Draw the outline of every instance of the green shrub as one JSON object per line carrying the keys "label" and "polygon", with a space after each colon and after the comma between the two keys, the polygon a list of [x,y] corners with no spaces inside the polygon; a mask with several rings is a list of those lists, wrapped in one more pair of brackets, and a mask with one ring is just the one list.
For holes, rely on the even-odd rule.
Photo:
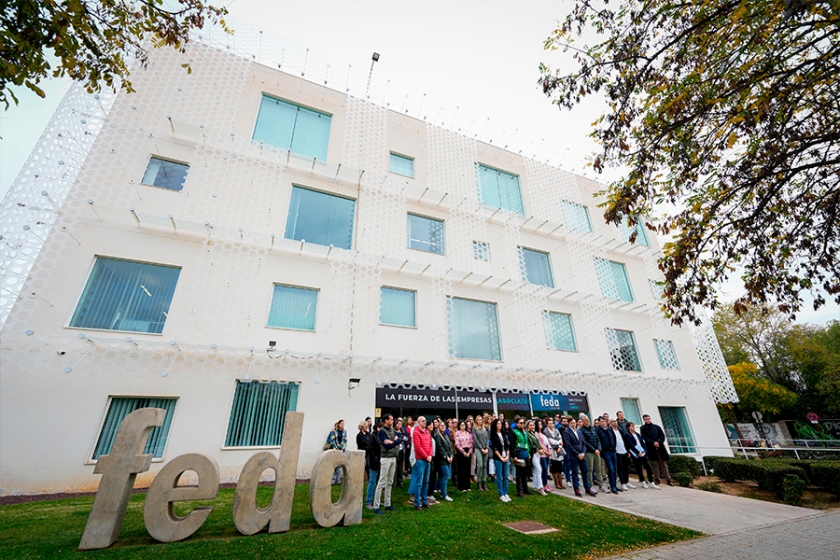
{"label": "green shrub", "polygon": [[733,482],[739,480],[751,480],[751,462],[744,459],[722,458],[717,458],[714,462],[714,470],[716,475],[723,480],[727,482]]}
{"label": "green shrub", "polygon": [[697,477],[701,475],[701,464],[693,457],[685,455],[671,455],[669,463],[669,469],[671,473],[688,473],[693,477]]}
{"label": "green shrub", "polygon": [[705,464],[707,472],[711,474],[715,473],[716,470],[715,465],[718,460],[723,459],[729,459],[729,457],[713,456],[707,456],[703,458]]}
{"label": "green shrub", "polygon": [[693,477],[690,473],[686,472],[678,472],[672,474],[673,479],[677,481],[680,486],[687,487],[691,486],[693,482]]}
{"label": "green shrub", "polygon": [[718,482],[708,480],[698,484],[697,488],[701,490],[706,491],[717,493],[723,493],[723,490],[721,486]]}
{"label": "green shrub", "polygon": [[802,497],[807,486],[804,480],[793,474],[788,474],[784,476],[782,485],[783,487],[783,502],[793,505],[799,505]]}
{"label": "green shrub", "polygon": [[833,494],[835,497],[840,498],[840,464],[836,461],[811,461],[807,463],[810,470],[810,479],[811,483]]}
{"label": "green shrub", "polygon": [[778,498],[784,498],[785,492],[785,478],[788,476],[796,476],[802,481],[803,485],[806,484],[807,478],[803,469],[799,467],[781,464],[774,464],[770,462],[752,461],[752,475],[750,478],[756,482],[759,487],[770,491]]}

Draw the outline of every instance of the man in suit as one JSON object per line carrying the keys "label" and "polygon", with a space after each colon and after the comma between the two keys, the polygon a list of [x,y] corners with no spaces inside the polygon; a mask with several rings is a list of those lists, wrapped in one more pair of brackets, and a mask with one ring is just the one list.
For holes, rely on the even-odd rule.
{"label": "man in suit", "polygon": [[653,466],[654,480],[656,484],[660,484],[660,475],[663,475],[669,485],[673,487],[673,482],[670,476],[667,464],[670,458],[665,444],[665,434],[661,427],[652,423],[650,415],[644,414],[643,419],[644,424],[640,431],[641,435],[644,440],[648,456]]}
{"label": "man in suit", "polygon": [[582,424],[578,428],[578,433],[582,436],[586,449],[585,451],[589,482],[592,487],[598,487],[603,492],[607,491],[603,486],[603,479],[601,475],[601,447],[596,428],[590,424],[588,417],[584,415],[581,420]]}
{"label": "man in suit", "polygon": [[610,486],[610,491],[614,494],[618,494],[618,490],[616,476],[616,463],[617,459],[616,454],[617,443],[615,435],[609,427],[608,423],[604,417],[601,417],[598,423],[597,432],[601,445],[602,462],[606,465],[607,476]]}
{"label": "man in suit", "polygon": [[574,419],[570,419],[568,426],[563,435],[564,448],[566,452],[566,459],[569,463],[571,474],[571,478],[575,494],[581,496],[578,471],[580,470],[583,481],[585,492],[590,495],[596,496],[597,492],[591,487],[587,476],[586,447],[582,437],[577,428],[577,424]]}

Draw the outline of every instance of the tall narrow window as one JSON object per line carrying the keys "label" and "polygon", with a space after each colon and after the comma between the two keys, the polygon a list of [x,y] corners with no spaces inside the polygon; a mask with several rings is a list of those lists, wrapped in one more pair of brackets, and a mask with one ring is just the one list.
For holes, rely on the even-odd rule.
{"label": "tall narrow window", "polygon": [[634,299],[624,264],[597,258],[596,257],[595,264],[602,294],[606,298],[632,302]]}
{"label": "tall narrow window", "polygon": [[416,292],[408,290],[386,287],[382,286],[380,292],[381,292],[380,305],[380,323],[386,325],[412,327],[416,326],[415,310],[416,306]]}
{"label": "tall narrow window", "polygon": [[621,406],[626,420],[635,424],[637,433],[642,424],[641,409],[640,411],[639,400],[636,398],[620,398]]}
{"label": "tall narrow window", "polygon": [[156,458],[163,457],[167,439],[173,416],[177,399],[173,398],[135,397],[111,397],[106,417],[93,452],[92,459],[97,460],[100,456],[110,454],[118,429],[123,419],[131,413],[142,408],[160,408],[166,410],[166,416],[162,425],[153,429],[147,439],[144,454],[151,454]]}
{"label": "tall narrow window", "polygon": [[567,227],[572,231],[593,232],[589,215],[588,208],[584,205],[568,201],[563,201],[562,203]]}
{"label": "tall narrow window", "polygon": [[612,361],[615,369],[619,371],[642,371],[633,333],[629,331],[611,329],[607,329],[606,333]]}
{"label": "tall narrow window", "polygon": [[650,287],[655,300],[658,302],[663,298],[664,294],[664,286],[653,280],[649,280]]}
{"label": "tall narrow window", "polygon": [[668,340],[662,340],[654,339],[654,343],[656,348],[658,357],[660,364],[663,369],[678,370],[680,369],[679,363],[677,359],[677,355],[672,341]]}
{"label": "tall narrow window", "polygon": [[294,153],[309,157],[314,157],[322,161],[326,160],[331,121],[330,115],[309,109],[265,95],[263,95],[252,140],[264,142],[270,145],[289,150]]}
{"label": "tall narrow window", "polygon": [[268,382],[244,382],[237,380],[225,443],[225,447],[272,446],[281,446],[286,413],[296,411],[298,395],[298,385],[294,383]]}
{"label": "tall narrow window", "polygon": [[629,242],[633,234],[636,233],[636,238],[633,243],[644,246],[649,246],[649,242],[647,236],[645,227],[642,218],[639,217],[634,225],[630,226],[627,218],[625,217],[622,221],[620,228],[622,239]]}
{"label": "tall narrow window", "polygon": [[391,152],[390,157],[389,168],[390,172],[412,178],[414,178],[414,159]]}
{"label": "tall narrow window", "polygon": [[331,245],[343,249],[352,249],[353,227],[355,212],[355,200],[299,187],[293,187],[285,234],[285,238],[327,246]]}
{"label": "tall narrow window", "polygon": [[275,285],[268,320],[266,326],[310,331],[315,331],[315,324],[318,290],[282,285]]}
{"label": "tall narrow window", "polygon": [[478,164],[479,186],[480,199],[484,205],[490,208],[501,208],[524,216],[524,208],[522,200],[519,177],[502,171]]}
{"label": "tall narrow window", "polygon": [[445,254],[444,221],[408,213],[408,248],[439,254]]}
{"label": "tall narrow window", "polygon": [[668,445],[671,453],[684,454],[697,452],[686,411],[685,407],[666,407],[660,406],[659,411]]}
{"label": "tall narrow window", "polygon": [[530,249],[519,247],[521,261],[524,265],[525,280],[530,283],[553,288],[554,286],[549,254],[547,253]]}
{"label": "tall narrow window", "polygon": [[71,327],[160,334],[164,327],[181,268],[98,257],[76,310],[70,322]]}
{"label": "tall narrow window", "polygon": [[153,186],[175,191],[181,191],[184,185],[189,166],[184,164],[152,156],[150,160],[142,180],[142,184]]}
{"label": "tall narrow window", "polygon": [[572,322],[572,317],[568,314],[546,311],[543,314],[548,349],[568,351],[577,351]]}
{"label": "tall narrow window", "polygon": [[458,298],[450,298],[448,302],[450,309],[448,324],[450,353],[452,357],[473,359],[492,360],[497,361],[501,360],[501,350],[499,338],[499,330],[495,303],[470,300]]}

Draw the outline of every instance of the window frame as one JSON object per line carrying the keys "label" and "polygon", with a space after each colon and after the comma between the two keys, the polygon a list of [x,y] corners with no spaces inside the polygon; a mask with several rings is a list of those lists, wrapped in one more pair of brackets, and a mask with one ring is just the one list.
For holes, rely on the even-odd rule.
{"label": "window frame", "polygon": [[163,161],[180,165],[186,166],[187,170],[184,177],[184,181],[182,184],[180,189],[176,190],[156,185],[143,182],[143,178],[141,178],[140,183],[143,186],[161,189],[161,190],[178,193],[183,193],[186,183],[188,173],[191,166],[189,163],[175,159],[165,157],[150,153],[147,162],[143,175],[144,178],[153,158]]}
{"label": "window frame", "polygon": [[[418,329],[418,316],[417,312],[418,306],[418,291],[413,289],[393,286],[382,284],[384,285],[380,285],[380,305],[379,324],[380,326],[393,327],[407,329]],[[408,292],[414,294],[414,314],[413,319],[414,325],[403,325],[388,323],[383,323],[381,319],[382,309],[382,289],[387,289],[397,291]]]}
{"label": "window frame", "polygon": [[[662,430],[668,440],[667,444],[669,453],[673,454],[692,455],[699,455],[700,453],[698,444],[688,412],[688,407],[680,405],[657,405],[657,410],[659,417]],[[667,433],[661,410],[662,408],[671,409],[682,409],[688,434],[691,438],[691,445],[679,445],[675,446],[671,441]],[[676,451],[675,447],[683,448],[683,451]],[[684,450],[689,447],[694,449],[691,451]]]}
{"label": "window frame", "polygon": [[[499,168],[479,162],[475,162],[476,168],[478,196],[479,202],[484,208],[495,210],[502,209],[522,217],[527,216],[526,207],[521,178],[521,175],[509,172]],[[500,206],[496,208],[487,205],[483,200],[480,173],[482,167],[496,172],[505,174],[516,178],[519,190],[519,196],[520,204],[522,208],[521,212],[504,208],[504,206]]]}
{"label": "window frame", "polygon": [[[291,284],[280,282],[272,282],[272,286],[269,301],[265,324],[265,328],[285,330],[306,333],[313,333],[317,332],[318,322],[318,303],[320,299],[320,288]],[[315,311],[313,319],[313,329],[307,329],[269,325],[269,321],[271,314],[271,308],[273,304],[274,292],[276,286],[317,292],[316,293],[315,306]]]}
{"label": "window frame", "polygon": [[[262,142],[269,146],[279,149],[284,150],[301,157],[317,159],[315,156],[308,156],[294,152],[290,148],[284,148],[265,143],[264,141],[255,140],[254,137],[259,119],[261,105],[263,97],[266,97],[320,114],[330,118],[330,137],[328,138],[326,151],[327,155],[323,160],[317,160],[325,162],[328,161],[329,150],[329,146],[332,135],[332,118],[336,117],[333,113],[294,101],[262,90],[255,110],[250,138],[250,142],[258,144]],[[293,132],[292,138],[295,137]]]}
{"label": "window frame", "polygon": [[526,278],[522,280],[531,285],[547,287],[553,289],[556,287],[554,282],[553,267],[551,261],[551,253],[547,251],[543,251],[526,247],[521,245],[516,248],[521,253],[527,251],[533,253],[544,255],[547,263],[550,283],[549,285],[543,284],[537,284],[531,281],[527,278],[528,272],[527,262],[523,255],[522,262],[525,263],[525,268]]}
{"label": "window frame", "polygon": [[[630,334],[639,367],[639,370],[624,369],[616,371],[622,371],[634,373],[644,373],[644,365],[637,340],[636,342],[634,331],[631,330],[607,327],[607,329],[617,332],[625,332]],[[613,348],[609,348],[609,339],[607,336],[608,349],[610,353],[610,360],[613,364],[614,369],[616,369],[612,357]]]}
{"label": "window frame", "polygon": [[[359,213],[358,204],[359,200],[350,196],[327,191],[322,189],[314,188],[293,182],[287,198],[286,209],[286,218],[283,225],[283,239],[300,243],[302,241],[289,238],[285,236],[288,225],[292,202],[292,198],[295,188],[353,201],[354,205],[353,218],[351,229],[351,244],[349,249],[344,249],[340,247],[335,248],[350,251],[354,251],[356,244],[356,233]],[[309,241],[305,242],[324,247],[329,247],[329,245],[323,245]]]}
{"label": "window frame", "polygon": [[[678,355],[676,351],[676,348],[672,340],[666,339],[658,339],[654,338],[653,340],[660,368],[660,369],[668,371],[681,371],[681,367]],[[673,355],[676,366],[675,368],[664,367],[661,352],[659,348],[659,343],[667,343]]]}
{"label": "window frame", "polygon": [[121,399],[125,398],[138,399],[170,399],[175,400],[175,406],[166,439],[161,457],[152,457],[152,463],[162,463],[166,461],[166,456],[170,439],[169,437],[172,427],[175,423],[179,408],[178,403],[181,397],[178,395],[154,395],[144,394],[140,395],[118,394],[109,394],[91,445],[85,461],[85,465],[96,465],[99,460],[93,458],[99,440],[110,410],[113,399],[117,398]]}
{"label": "window frame", "polygon": [[[280,449],[283,443],[277,445],[257,446],[227,446],[226,444],[229,428],[230,430],[230,417],[236,397],[236,388],[239,383],[269,383],[273,381],[293,385],[297,385],[298,389],[297,402],[294,411],[288,412],[298,412],[298,405],[300,402],[303,385],[302,381],[272,379],[268,381],[264,381],[255,379],[247,380],[236,378],[234,381],[234,389],[231,393],[228,406],[228,417],[225,429],[221,440],[220,451],[262,450],[269,450]],[[283,435],[281,432],[281,441]]]}
{"label": "window frame", "polygon": [[[594,229],[592,225],[591,217],[588,209],[588,205],[580,203],[565,199],[561,199],[561,204],[563,212],[563,217],[566,223],[568,229],[575,232],[584,233],[594,233]],[[568,227],[568,219],[566,215],[566,204],[583,208],[588,228],[586,231],[579,230]]]}
{"label": "window frame", "polygon": [[[406,211],[406,225],[407,247],[408,249],[425,253],[437,255],[444,257],[447,257],[446,250],[446,220],[425,215],[414,212]],[[410,246],[412,242],[411,233],[411,216],[422,219],[441,223],[442,233],[441,252],[431,251]]]}
{"label": "window frame", "polygon": [[636,302],[636,295],[633,289],[627,269],[626,263],[621,262],[608,259],[603,259],[597,256],[595,260],[599,259],[604,261],[610,265],[610,281],[615,283],[615,277],[613,271],[613,265],[617,265],[621,266],[628,290],[630,294],[630,300],[621,299],[620,292],[616,285],[616,291],[620,297],[616,298],[612,298],[603,292],[602,280],[598,271],[597,261],[596,264],[596,274],[598,277],[600,291],[602,297],[615,301],[620,301],[628,303],[632,303]]}
{"label": "window frame", "polygon": [[[505,361],[504,352],[504,346],[502,338],[502,332],[500,322],[499,306],[498,302],[481,300],[473,298],[448,295],[446,299],[456,299],[486,304],[491,304],[494,306],[495,312],[496,327],[498,335],[499,355],[499,359],[469,358],[455,356],[454,354],[450,354],[450,359],[465,360],[469,360],[479,362],[487,362],[502,363]],[[449,346],[450,342],[448,338],[452,336],[447,325],[447,345]]]}
{"label": "window frame", "polygon": [[551,351],[568,352],[579,353],[580,351],[578,344],[577,336],[575,330],[573,317],[572,313],[568,313],[557,311],[547,310],[542,310],[549,318],[551,314],[561,315],[565,315],[569,317],[569,322],[574,348],[573,350],[562,349],[553,347],[549,343],[549,334],[546,328],[546,321],[544,318],[544,329],[547,345],[547,349]]}
{"label": "window frame", "polygon": [[[414,179],[416,178],[416,174],[415,163],[416,159],[401,153],[393,151],[389,151],[389,172],[399,176]],[[412,174],[408,175],[395,171],[391,167],[391,156],[395,156],[406,160],[411,161]]]}

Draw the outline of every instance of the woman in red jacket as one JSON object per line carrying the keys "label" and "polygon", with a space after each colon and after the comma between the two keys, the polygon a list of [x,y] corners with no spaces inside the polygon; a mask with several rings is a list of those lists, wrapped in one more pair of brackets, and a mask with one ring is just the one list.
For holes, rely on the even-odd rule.
{"label": "woman in red jacket", "polygon": [[429,473],[433,456],[432,451],[433,447],[430,433],[426,429],[426,421],[425,417],[421,415],[417,420],[415,427],[412,433],[412,441],[414,448],[414,452],[416,461],[412,469],[412,481],[411,486],[416,489],[414,497],[414,502],[415,510],[419,510],[423,508],[429,508],[428,501],[428,487]]}

